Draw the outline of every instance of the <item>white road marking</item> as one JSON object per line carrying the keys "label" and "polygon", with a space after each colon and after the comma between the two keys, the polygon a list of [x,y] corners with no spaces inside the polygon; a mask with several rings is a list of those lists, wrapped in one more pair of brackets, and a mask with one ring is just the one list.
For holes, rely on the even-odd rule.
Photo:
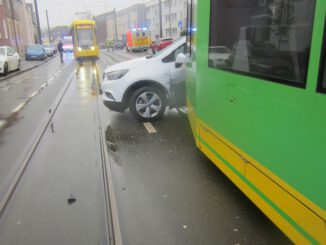
{"label": "white road marking", "polygon": [[18,105],[12,112],[12,113],[16,113],[20,111],[26,104],[27,103],[22,103]]}
{"label": "white road marking", "polygon": [[23,79],[19,79],[21,80],[13,81],[17,84],[21,84],[19,83],[23,82]]}
{"label": "white road marking", "polygon": [[35,91],[28,97],[31,98],[32,98],[36,96],[39,92],[40,91]]}
{"label": "white road marking", "polygon": [[41,86],[41,89],[44,89],[48,84],[47,83],[43,83]]}
{"label": "white road marking", "polygon": [[147,123],[143,123],[143,124],[145,128],[148,132],[148,133],[152,134],[150,133],[157,133],[156,129],[154,127],[150,122],[145,122]]}
{"label": "white road marking", "polygon": [[5,120],[0,120],[0,130],[5,127],[6,127],[7,123],[7,121]]}
{"label": "white road marking", "polygon": [[0,88],[7,86],[8,82],[0,82]]}
{"label": "white road marking", "polygon": [[2,88],[1,90],[5,92],[11,87],[9,86]]}
{"label": "white road marking", "polygon": [[47,83],[50,84],[51,84],[54,78],[55,77],[52,77],[48,79]]}

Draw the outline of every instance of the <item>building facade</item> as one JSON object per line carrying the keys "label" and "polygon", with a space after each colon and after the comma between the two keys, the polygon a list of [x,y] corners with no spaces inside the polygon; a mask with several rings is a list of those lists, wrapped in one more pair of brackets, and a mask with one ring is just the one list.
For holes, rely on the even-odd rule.
{"label": "building facade", "polygon": [[26,46],[34,43],[33,36],[32,16],[26,5],[25,1],[21,0],[0,0],[0,45],[10,46],[14,48],[22,55]]}
{"label": "building facade", "polygon": [[114,11],[110,11],[112,12],[105,13],[98,16],[94,19],[96,23],[97,33],[97,38],[98,42],[101,46],[104,45],[107,40],[114,40],[115,38],[115,13]]}
{"label": "building facade", "polygon": [[134,28],[140,28],[147,27],[146,19],[145,4],[135,4],[125,9],[121,10],[116,13],[117,23],[117,35],[118,39],[125,39],[125,38],[127,31],[131,30]]}
{"label": "building facade", "polygon": [[[152,40],[157,40],[160,36],[159,0],[154,0],[145,4],[136,4],[122,10],[116,12],[116,17],[114,11],[100,15],[94,18],[97,24],[99,42],[105,42],[105,40],[125,39],[126,32],[136,28],[148,28]],[[187,0],[162,0],[162,34],[163,38],[171,38],[176,39],[180,37],[182,32],[184,32],[186,28],[187,12]],[[117,25],[117,37],[115,37],[115,21]]]}
{"label": "building facade", "polygon": [[[175,39],[181,36],[181,33],[185,31],[186,27],[187,15],[187,0],[162,0],[162,38],[171,38]],[[146,15],[147,25],[149,29],[152,40],[154,40],[160,37],[159,2],[158,0],[154,0],[146,4]]]}

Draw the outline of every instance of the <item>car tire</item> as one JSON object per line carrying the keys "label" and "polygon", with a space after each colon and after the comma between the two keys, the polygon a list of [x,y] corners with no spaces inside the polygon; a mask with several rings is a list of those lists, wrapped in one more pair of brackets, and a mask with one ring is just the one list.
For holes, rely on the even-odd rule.
{"label": "car tire", "polygon": [[22,67],[21,66],[21,60],[18,60],[18,63],[17,70],[20,71]]}
{"label": "car tire", "polygon": [[6,61],[4,64],[4,69],[3,67],[4,71],[3,69],[3,74],[6,75],[8,74],[8,64]]}
{"label": "car tire", "polygon": [[134,117],[138,120],[143,122],[150,121],[155,121],[161,118],[166,108],[166,97],[162,91],[154,87],[150,86],[146,86],[134,91],[129,101],[129,108]]}

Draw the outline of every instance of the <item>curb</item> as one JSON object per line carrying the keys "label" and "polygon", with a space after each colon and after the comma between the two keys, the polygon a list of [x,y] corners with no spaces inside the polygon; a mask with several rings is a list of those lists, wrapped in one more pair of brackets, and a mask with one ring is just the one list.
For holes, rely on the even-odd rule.
{"label": "curb", "polygon": [[11,78],[24,73],[31,70],[36,68],[46,63],[47,63],[55,58],[57,56],[52,56],[54,57],[51,57],[47,59],[43,62],[37,65],[31,67],[24,70],[21,70],[14,73],[8,75],[4,77],[0,78],[0,82],[7,79]]}

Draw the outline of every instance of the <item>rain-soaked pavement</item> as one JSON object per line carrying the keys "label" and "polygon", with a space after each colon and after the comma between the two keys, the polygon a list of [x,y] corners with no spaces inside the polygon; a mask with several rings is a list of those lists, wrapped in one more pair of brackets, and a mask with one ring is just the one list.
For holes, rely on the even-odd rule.
{"label": "rain-soaked pavement", "polygon": [[[196,149],[187,118],[181,116],[175,111],[167,111],[163,119],[153,124],[157,132],[149,133],[142,124],[136,121],[128,111],[123,114],[109,111],[100,102],[99,107],[108,145],[109,163],[111,168],[123,244],[131,245],[174,244],[288,244],[291,242],[203,155]],[[0,218],[0,244],[107,244],[107,222],[101,160],[98,143],[100,135],[96,130],[99,126],[97,115],[97,102],[89,82],[74,79],[53,118],[53,127],[48,127],[4,213]],[[73,72],[73,65],[66,67],[53,83],[29,102],[19,114],[17,120],[0,134],[0,151],[1,157],[0,180],[10,175],[4,166],[15,165],[15,160],[26,144],[36,126],[60,89]],[[108,56],[102,55],[99,63],[101,70],[113,62]],[[54,63],[51,69],[58,69],[58,64]],[[131,54],[121,53],[120,57],[124,57]]]}

